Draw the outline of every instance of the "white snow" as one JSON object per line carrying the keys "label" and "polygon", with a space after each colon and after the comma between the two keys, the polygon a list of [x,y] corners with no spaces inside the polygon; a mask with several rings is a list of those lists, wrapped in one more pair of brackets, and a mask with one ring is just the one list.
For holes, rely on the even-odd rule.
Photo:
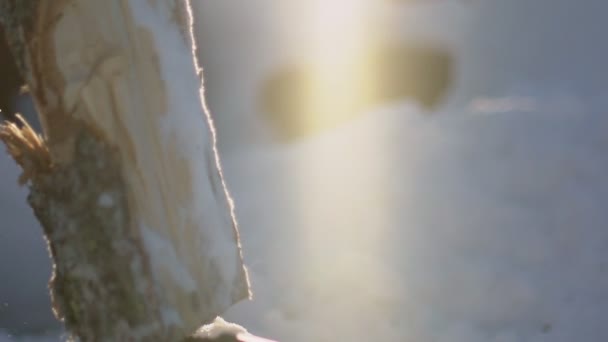
{"label": "white snow", "polygon": [[[608,210],[608,119],[601,81],[606,79],[605,68],[595,70],[608,50],[601,43],[602,1],[537,0],[496,0],[484,2],[470,1],[471,11],[463,4],[419,6],[427,19],[450,17],[448,10],[459,7],[458,18],[443,27],[432,27],[428,37],[454,45],[459,53],[460,77],[448,105],[433,115],[424,115],[407,102],[379,109],[333,131],[296,144],[238,147],[223,155],[224,172],[236,205],[244,251],[254,291],[254,301],[239,303],[224,316],[258,335],[289,342],[353,341],[516,342],[604,342],[608,340]],[[246,123],[228,131],[239,123],[237,113],[251,107],[238,99],[250,90],[226,87],[224,105],[215,114],[220,117],[219,138],[237,140],[253,118],[248,111]],[[240,82],[239,73],[249,77],[246,86],[254,86],[242,63],[253,55],[226,52],[248,42],[246,32],[261,42],[261,33],[235,30],[228,47],[218,49],[214,66],[224,63],[235,84]],[[2,183],[2,209],[9,210],[25,196]],[[226,20],[224,12],[209,20],[232,27],[242,22]],[[269,61],[253,60],[256,78]],[[233,8],[235,1],[225,0],[207,6]],[[0,291],[0,302],[11,302],[10,290]],[[394,23],[395,27],[413,28],[426,23]],[[0,341],[47,341],[4,337],[0,332]],[[7,245],[12,253],[20,252],[0,238],[0,254]],[[36,309],[44,311],[49,303],[40,302]]]}
{"label": "white snow", "polygon": [[246,329],[236,324],[227,322],[223,319],[221,317],[217,317],[213,322],[200,328],[196,333],[196,336],[200,338],[217,338],[222,334],[229,333],[235,335],[239,333],[247,333]]}
{"label": "white snow", "polygon": [[464,112],[454,116],[424,117],[407,105],[381,110],[335,132],[295,146],[245,151],[225,159],[228,180],[237,204],[246,258],[250,267],[255,301],[238,305],[226,316],[260,334],[286,341],[331,341],[339,338],[350,341],[606,341],[608,332],[604,319],[608,303],[608,241],[606,204],[608,200],[607,118],[591,113],[577,112],[561,114],[539,111],[514,112],[492,115]]}

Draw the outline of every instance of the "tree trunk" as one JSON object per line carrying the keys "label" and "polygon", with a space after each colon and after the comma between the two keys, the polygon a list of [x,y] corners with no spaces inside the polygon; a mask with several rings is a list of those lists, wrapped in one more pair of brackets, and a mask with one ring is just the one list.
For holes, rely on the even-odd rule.
{"label": "tree trunk", "polygon": [[194,57],[189,2],[177,0],[52,0],[0,0],[0,15],[14,54],[36,103],[44,130],[44,137],[37,136],[27,124],[4,126],[0,133],[10,153],[23,168],[22,183],[28,182],[30,189],[29,202],[42,225],[54,263],[51,291],[55,312],[65,323],[68,330],[83,341],[176,341],[193,332],[198,326],[213,319],[234,303],[249,296],[249,285],[243,263],[232,204],[225,187],[216,151],[213,126],[202,99],[200,70]]}

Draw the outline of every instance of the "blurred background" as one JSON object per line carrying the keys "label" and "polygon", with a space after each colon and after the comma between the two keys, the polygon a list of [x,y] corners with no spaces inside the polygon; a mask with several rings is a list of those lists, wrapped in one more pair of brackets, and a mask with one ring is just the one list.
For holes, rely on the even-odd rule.
{"label": "blurred background", "polygon": [[[604,113],[608,105],[608,43],[605,38],[608,3],[601,0],[318,0],[296,1],[262,0],[192,0],[199,59],[204,67],[206,96],[218,133],[219,150],[240,223],[244,249],[255,292],[254,301],[236,305],[226,316],[259,334],[284,341],[496,341],[607,341],[608,332],[605,319],[608,306],[608,178],[608,119]],[[26,190],[17,186],[18,169],[5,153],[0,153],[0,341],[57,341],[60,330],[51,315],[46,285],[51,270],[41,232],[25,201]],[[16,92],[13,80],[0,105],[31,114],[31,101]],[[10,65],[2,62],[2,75],[10,75]]]}
{"label": "blurred background", "polygon": [[[441,106],[454,80],[456,57],[450,45],[463,36],[470,8],[458,2],[454,2],[444,9],[410,4],[406,1],[300,1],[284,3],[257,0],[249,3],[244,11],[240,2],[221,2],[199,1],[193,3],[201,17],[197,25],[199,46],[206,46],[199,53],[205,72],[209,104],[217,114],[215,119],[217,127],[225,136],[220,143],[222,149],[227,150],[242,144],[293,141],[335,126],[383,104],[410,99],[429,113]],[[451,30],[434,27],[442,19],[449,19]],[[415,15],[403,7],[419,6]]]}
{"label": "blurred background", "polygon": [[246,11],[239,1],[194,1],[201,18],[197,25],[201,61],[205,69],[208,101],[215,114],[216,125],[221,132],[220,145],[225,150],[243,144],[293,139],[329,127],[386,104],[410,101],[427,113],[435,113],[449,105],[464,106],[474,98],[517,94],[527,96],[535,86],[555,95],[575,92],[597,100],[606,91],[605,80],[606,73],[601,66],[608,53],[602,37],[606,27],[601,16],[606,7],[602,1],[590,0],[575,4],[571,1],[432,0],[428,1],[402,0],[297,1],[285,2],[255,0],[248,2]]}

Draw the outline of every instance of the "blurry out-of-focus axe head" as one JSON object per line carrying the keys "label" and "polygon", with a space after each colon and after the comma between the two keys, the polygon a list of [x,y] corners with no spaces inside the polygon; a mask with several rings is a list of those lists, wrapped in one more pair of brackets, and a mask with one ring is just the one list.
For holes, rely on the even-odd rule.
{"label": "blurry out-of-focus axe head", "polygon": [[9,48],[7,38],[1,24],[0,26],[0,124],[3,120],[7,120],[21,126],[21,121],[17,119],[16,114],[19,113],[36,131],[41,132],[41,127],[32,98],[28,91],[23,78],[19,70],[15,59]]}
{"label": "blurry out-of-focus axe head", "polygon": [[0,26],[0,109],[2,112],[2,117],[5,119],[13,119],[15,112],[15,99],[20,94],[24,84],[24,80],[21,76],[14,59],[13,55],[11,54],[5,33],[1,25]]}
{"label": "blurry out-of-focus axe head", "polygon": [[[278,69],[262,84],[259,109],[275,129],[279,137],[290,140],[336,124],[379,105],[386,103],[411,100],[427,111],[431,111],[440,104],[452,81],[453,73],[453,59],[449,52],[441,48],[419,44],[390,43],[377,45],[358,55],[345,57],[343,63],[353,75],[348,75],[342,87],[339,82],[330,86],[323,83],[327,81],[327,70],[320,71],[313,63],[294,64]],[[340,106],[333,105],[325,111],[322,102],[332,98],[340,99]],[[363,89],[362,93],[353,92],[353,90]],[[353,87],[353,83],[359,83],[358,87]]]}

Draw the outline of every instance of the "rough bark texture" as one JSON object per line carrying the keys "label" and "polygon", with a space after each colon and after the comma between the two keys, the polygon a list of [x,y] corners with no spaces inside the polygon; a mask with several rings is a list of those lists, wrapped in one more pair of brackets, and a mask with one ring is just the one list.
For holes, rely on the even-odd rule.
{"label": "rough bark texture", "polygon": [[[50,284],[55,312],[71,332],[82,341],[176,341],[192,333],[198,325],[210,321],[234,302],[249,297],[249,286],[241,255],[238,234],[216,154],[212,123],[206,121],[199,91],[167,79],[167,73],[181,72],[184,85],[196,85],[198,67],[193,60],[178,54],[186,63],[164,64],[174,53],[159,45],[167,37],[178,36],[178,45],[169,48],[192,50],[192,41],[185,23],[187,2],[176,0],[137,1],[115,0],[0,0],[0,19],[7,33],[10,45],[39,110],[44,130],[44,138],[35,134],[27,124],[6,126],[0,129],[0,137],[7,145],[9,152],[24,170],[20,182],[30,184],[29,201],[43,227],[54,263],[53,277]],[[180,145],[179,137],[193,133],[191,146]],[[184,101],[196,109],[196,113],[183,113]],[[173,119],[186,120],[183,126],[171,124]],[[165,28],[157,29],[155,20],[162,22]],[[192,159],[200,149],[200,161]],[[193,130],[192,122],[202,124]],[[182,91],[177,97],[174,86]]]}
{"label": "rough bark texture", "polygon": [[43,227],[54,262],[54,273],[51,282],[52,296],[55,314],[64,321],[67,329],[84,341],[108,340],[121,341],[135,340],[168,341],[175,340],[175,334],[160,323],[159,304],[154,294],[154,287],[137,238],[130,229],[131,219],[117,153],[83,127],[76,142],[73,164],[78,166],[54,166],[51,172],[33,175],[30,194],[28,200]]}

